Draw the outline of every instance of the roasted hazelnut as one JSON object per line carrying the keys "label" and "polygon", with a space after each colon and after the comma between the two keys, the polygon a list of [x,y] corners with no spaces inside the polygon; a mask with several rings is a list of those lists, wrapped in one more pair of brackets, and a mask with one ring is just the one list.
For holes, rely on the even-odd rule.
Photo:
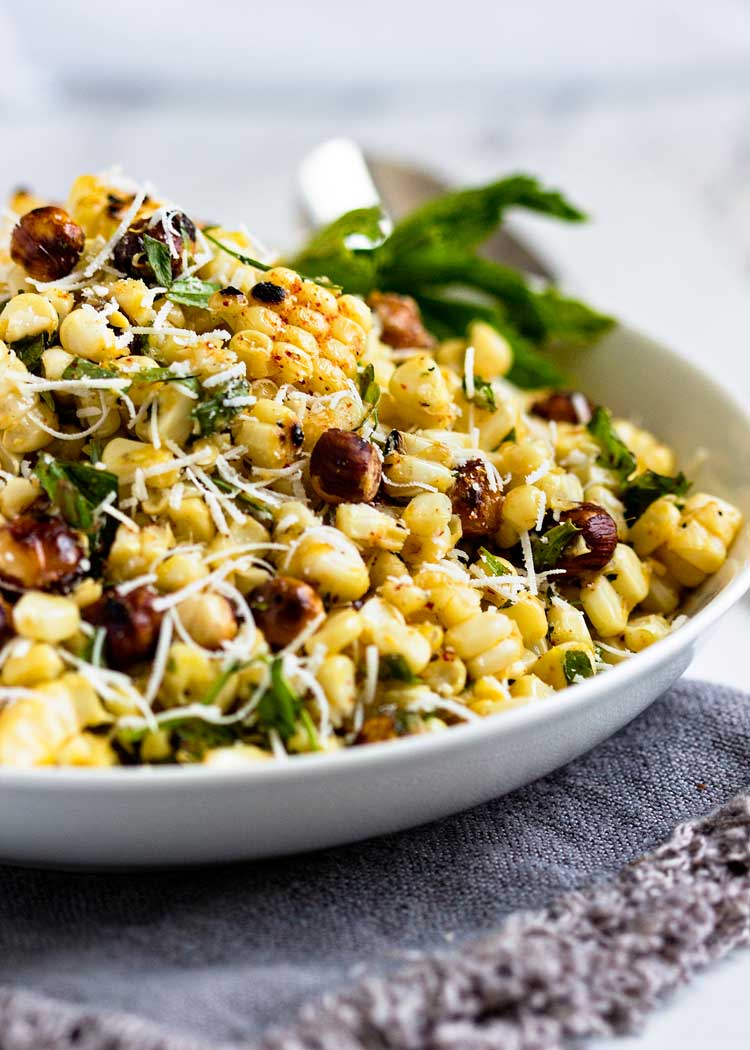
{"label": "roasted hazelnut", "polygon": [[457,468],[455,481],[451,494],[453,512],[461,518],[463,534],[467,536],[483,536],[495,533],[500,526],[503,498],[498,485],[492,486],[486,464],[481,458],[466,461]]}
{"label": "roasted hazelnut", "polygon": [[74,269],[80,258],[85,244],[84,232],[65,210],[55,206],[44,206],[29,211],[20,220],[13,230],[11,240],[11,258],[33,279],[45,282],[58,280],[66,276]]}
{"label": "roasted hazelnut", "polygon": [[28,513],[17,517],[0,528],[0,577],[11,585],[23,588],[47,589],[53,587],[63,587],[75,577],[85,553],[80,536],[61,518],[41,513]]}
{"label": "roasted hazelnut", "polygon": [[323,433],[314,446],[310,460],[310,477],[313,488],[320,498],[329,503],[354,502],[369,502],[374,499],[380,485],[382,470],[382,462],[375,446],[352,432],[332,428]]}
{"label": "roasted hazelnut", "polygon": [[159,593],[150,586],[142,586],[122,595],[118,594],[116,588],[108,588],[99,600],[86,608],[83,613],[86,620],[96,626],[104,628],[106,632],[105,652],[108,665],[121,670],[137,662],[148,659],[154,654],[161,626],[162,614],[154,609],[154,602]]}
{"label": "roasted hazelnut", "polygon": [[381,323],[381,341],[394,348],[428,348],[433,346],[435,341],[423,326],[419,307],[415,300],[408,296],[387,292],[372,292],[368,298],[368,303],[374,311]]}
{"label": "roasted hazelnut", "polygon": [[581,422],[576,406],[576,401],[580,398],[580,403],[590,414],[593,409],[591,402],[582,394],[572,391],[553,391],[545,397],[533,403],[530,409],[530,413],[550,421],[563,422],[574,424]]}
{"label": "roasted hazelnut", "polygon": [[354,742],[356,745],[376,743],[394,739],[399,736],[393,717],[386,714],[366,718]]}
{"label": "roasted hazelnut", "polygon": [[254,299],[269,305],[280,305],[287,297],[287,292],[285,288],[270,281],[263,281],[258,283],[252,288],[251,293]]}
{"label": "roasted hazelnut", "polygon": [[13,625],[12,606],[0,595],[0,641],[5,641],[8,637],[12,635],[14,629]]}
{"label": "roasted hazelnut", "polygon": [[292,642],[305,627],[324,612],[323,602],[315,590],[305,582],[287,576],[278,576],[261,584],[249,594],[248,601],[256,623],[272,649],[284,648]]}
{"label": "roasted hazelnut", "polygon": [[141,278],[151,281],[156,279],[145,249],[144,236],[148,236],[164,244],[169,248],[172,276],[176,278],[182,267],[182,257],[185,238],[193,247],[197,230],[192,220],[182,212],[170,213],[166,226],[163,218],[151,225],[151,220],[147,218],[137,220],[117,243],[113,253],[113,260],[118,270],[133,278]]}
{"label": "roasted hazelnut", "polygon": [[580,535],[589,550],[576,555],[563,555],[556,567],[564,570],[571,575],[590,571],[595,572],[601,570],[610,560],[614,553],[617,543],[617,527],[613,518],[601,507],[593,503],[583,502],[577,506],[561,513],[560,521],[570,521],[580,529]]}

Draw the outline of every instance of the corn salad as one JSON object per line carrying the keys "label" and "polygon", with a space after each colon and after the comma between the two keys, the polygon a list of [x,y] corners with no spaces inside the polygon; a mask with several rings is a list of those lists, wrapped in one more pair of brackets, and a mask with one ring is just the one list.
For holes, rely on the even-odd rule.
{"label": "corn salad", "polygon": [[434,732],[533,703],[611,667],[661,639],[680,623],[683,597],[721,567],[741,522],[736,507],[690,488],[670,450],[651,434],[570,390],[521,391],[504,379],[514,361],[511,346],[492,325],[477,319],[463,338],[436,342],[409,298],[384,291],[365,300],[266,259],[247,233],[198,223],[153,193],[121,179],[84,176],[75,181],[64,209],[22,193],[12,199],[0,242],[0,764],[97,766],[178,762],[226,767]]}

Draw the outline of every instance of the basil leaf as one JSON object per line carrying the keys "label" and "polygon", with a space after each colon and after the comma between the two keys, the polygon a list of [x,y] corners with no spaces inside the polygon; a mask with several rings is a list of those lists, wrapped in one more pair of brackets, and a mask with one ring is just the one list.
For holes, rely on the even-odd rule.
{"label": "basil leaf", "polygon": [[214,292],[220,289],[220,284],[203,281],[193,275],[178,278],[172,282],[167,293],[167,298],[174,303],[207,309],[209,301]]}
{"label": "basil leaf", "polygon": [[392,679],[407,683],[414,683],[421,680],[412,671],[404,657],[400,654],[388,654],[380,657],[379,677],[386,679]]}
{"label": "basil leaf", "polygon": [[504,563],[502,559],[493,554],[484,547],[479,547],[479,554],[482,561],[483,561],[491,576],[498,576],[509,575],[510,571]]}
{"label": "basil leaf", "polygon": [[85,359],[77,358],[65,367],[61,377],[63,380],[102,379],[118,378],[119,374],[117,371],[103,367]]}
{"label": "basil leaf", "polygon": [[564,297],[556,289],[552,288],[540,293],[533,293],[532,306],[541,325],[545,347],[549,349],[561,348],[572,349],[582,349],[592,345],[614,326],[614,319],[597,312],[582,302]]}
{"label": "basil leaf", "polygon": [[46,454],[38,459],[34,471],[48,497],[58,508],[65,519],[74,527],[91,534],[97,526],[95,509],[112,493],[118,493],[118,480],[115,474],[82,463],[57,460]]}
{"label": "basil leaf", "polygon": [[632,474],[636,467],[636,458],[621,439],[615,430],[612,421],[611,413],[606,409],[600,406],[594,409],[591,419],[587,425],[587,429],[595,438],[603,451],[598,458],[599,464],[617,472],[623,482]]}
{"label": "basil leaf", "polygon": [[202,761],[207,751],[215,748],[232,746],[238,739],[237,729],[232,726],[212,723],[196,717],[190,718],[179,718],[162,722],[161,727],[172,731],[174,738],[174,745],[179,761]]}
{"label": "basil leaf", "polygon": [[144,369],[134,374],[130,387],[139,384],[146,384],[158,382],[185,382],[197,378],[193,375],[189,374],[185,375],[177,374],[169,367],[155,366],[155,367]]}
{"label": "basil leaf", "polygon": [[307,734],[311,750],[316,751],[321,750],[318,733],[311,716],[303,706],[300,712],[300,720]]}
{"label": "basil leaf", "polygon": [[565,652],[563,659],[563,672],[568,685],[573,684],[577,678],[588,678],[594,676],[594,670],[590,659],[587,653],[582,650],[570,650]]}
{"label": "basil leaf", "polygon": [[417,209],[397,225],[388,241],[388,253],[393,258],[446,244],[454,248],[475,246],[487,239],[500,222],[506,209],[513,205],[568,221],[581,221],[586,217],[558,192],[544,188],[536,179],[525,175],[513,175],[486,186],[445,194]]}
{"label": "basil leaf", "polygon": [[284,741],[296,732],[296,725],[302,709],[302,702],[284,677],[281,657],[276,657],[271,663],[271,683],[258,704],[258,725],[266,731],[276,730]]}
{"label": "basil leaf", "polygon": [[145,233],[143,240],[146,254],[158,284],[168,289],[172,283],[172,257],[169,249],[165,244]]}
{"label": "basil leaf", "polygon": [[535,570],[539,572],[555,568],[571,540],[581,531],[572,521],[564,521],[554,526],[540,536],[534,535],[531,540],[532,552]]}
{"label": "basil leaf", "polygon": [[348,291],[365,294],[377,287],[377,249],[384,243],[383,214],[379,207],[356,209],[346,213],[314,235],[304,248],[289,264],[301,273],[324,274],[332,281],[342,286]]}
{"label": "basil leaf", "polygon": [[374,408],[379,403],[381,392],[379,385],[375,380],[375,371],[372,363],[368,363],[359,373],[359,389],[362,400],[365,404],[371,404]]}
{"label": "basil leaf", "polygon": [[192,410],[192,416],[196,421],[198,425],[200,436],[205,437],[225,428],[239,411],[241,406],[226,405],[227,399],[249,395],[249,386],[245,380],[238,379],[230,382],[218,392],[199,402],[197,406]]}
{"label": "basil leaf", "polygon": [[654,501],[664,495],[684,496],[692,485],[681,471],[677,476],[662,475],[648,469],[625,484],[621,494],[625,507],[626,520],[630,524],[637,520]]}
{"label": "basil leaf", "polygon": [[26,367],[29,372],[36,373],[40,363],[42,355],[46,348],[46,341],[44,333],[40,335],[19,340],[13,343],[11,348],[18,358]]}

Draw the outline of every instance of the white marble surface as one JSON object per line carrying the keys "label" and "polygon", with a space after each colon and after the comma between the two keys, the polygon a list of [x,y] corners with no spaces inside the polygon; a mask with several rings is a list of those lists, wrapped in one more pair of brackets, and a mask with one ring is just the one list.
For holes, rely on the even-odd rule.
{"label": "white marble surface", "polygon": [[[59,195],[77,172],[119,162],[138,176],[150,178],[197,213],[239,215],[265,238],[284,245],[294,237],[294,170],[307,148],[330,134],[351,134],[373,149],[433,167],[459,179],[479,179],[514,169],[532,170],[562,186],[596,218],[586,228],[567,228],[540,221],[524,223],[570,287],[701,361],[750,406],[750,7],[740,0],[663,0],[614,5],[578,0],[562,5],[545,0],[522,5],[466,0],[459,13],[437,7],[426,21],[422,4],[392,0],[380,4],[377,25],[361,17],[352,24],[344,0],[324,0],[323,8],[292,0],[283,42],[254,7],[233,2],[189,7],[190,18],[176,26],[144,0],[132,0],[130,17],[108,27],[121,46],[101,48],[101,26],[90,19],[90,5],[77,0],[62,5],[33,0],[0,11],[7,74],[0,86],[0,124],[4,161],[0,191],[22,180]],[[744,1005],[750,973],[750,953],[738,953],[667,1003],[642,1033],[619,1044],[634,1050],[739,1050],[750,1044],[750,1024]],[[692,674],[750,689],[745,653],[750,635],[749,599],[729,616],[689,669]],[[141,10],[154,31],[143,35]]]}

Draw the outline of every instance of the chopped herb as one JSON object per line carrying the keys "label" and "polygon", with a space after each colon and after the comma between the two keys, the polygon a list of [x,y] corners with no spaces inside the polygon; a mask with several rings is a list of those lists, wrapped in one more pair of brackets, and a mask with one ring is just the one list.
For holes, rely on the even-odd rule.
{"label": "chopped herb", "polygon": [[46,339],[44,334],[19,340],[12,344],[12,349],[21,362],[25,365],[29,372],[36,373],[40,363],[42,355],[46,348]]}
{"label": "chopped herb", "polygon": [[213,484],[222,491],[234,497],[246,507],[260,523],[269,526],[273,524],[274,520],[273,513],[269,510],[268,506],[255,499],[246,493],[227,482],[222,478],[214,476],[212,479]]}
{"label": "chopped herb", "polygon": [[381,388],[375,380],[375,373],[373,363],[369,363],[359,371],[359,389],[361,398],[363,403],[366,408],[366,413],[362,423],[364,423],[368,418],[372,417],[376,427],[379,420],[377,410],[381,395]]}
{"label": "chopped herb", "polygon": [[257,709],[259,726],[267,732],[275,729],[284,741],[294,734],[302,707],[301,700],[293,690],[284,676],[281,658],[277,657],[271,662],[271,683],[261,699]]}
{"label": "chopped herb", "polygon": [[92,464],[94,465],[101,461],[103,446],[102,439],[92,438],[87,444],[83,446],[83,450],[87,453]]}
{"label": "chopped herb", "polygon": [[175,757],[180,761],[202,761],[207,751],[217,748],[231,746],[238,740],[238,733],[235,727],[208,722],[199,718],[180,718],[162,723],[163,728],[171,729],[174,737]]}
{"label": "chopped herb", "polygon": [[638,519],[655,500],[665,495],[684,496],[690,488],[691,484],[682,472],[673,477],[659,474],[649,469],[626,483],[621,493],[625,508],[626,520],[630,524]]}
{"label": "chopped herb", "polygon": [[517,443],[517,433],[515,425],[503,438],[497,447],[505,443]]}
{"label": "chopped herb", "polygon": [[312,718],[306,709],[302,706],[299,719],[308,736],[309,743],[311,751],[317,751],[321,750],[318,734]]}
{"label": "chopped herb", "polygon": [[563,662],[563,671],[566,681],[569,685],[574,683],[577,678],[587,678],[593,676],[594,672],[590,659],[587,653],[582,650],[570,650],[564,653]]}
{"label": "chopped herb", "polygon": [[77,358],[65,367],[61,378],[66,381],[89,379],[105,379],[120,378],[117,370],[106,368],[82,358]]}
{"label": "chopped herb", "polygon": [[204,281],[193,275],[188,276],[177,278],[168,287],[167,298],[174,303],[178,304],[207,309],[212,295],[220,289],[220,284]]}
{"label": "chopped herb", "polygon": [[489,551],[484,547],[479,547],[479,556],[489,572],[490,576],[497,576],[508,575],[510,571],[505,564],[503,560]]}
{"label": "chopped herb", "polygon": [[[495,394],[491,383],[481,378],[474,376],[474,393],[473,397],[469,399],[475,406],[483,410],[494,412],[497,407]],[[468,398],[465,375],[462,384],[462,389]]]}
{"label": "chopped herb", "polygon": [[235,674],[247,667],[249,662],[235,661],[221,672],[215,679],[198,702],[208,706],[214,704],[225,686]]}
{"label": "chopped herb", "polygon": [[381,655],[379,673],[381,678],[392,679],[407,683],[414,683],[420,680],[412,671],[404,657],[400,654]]}
{"label": "chopped herb", "polygon": [[162,242],[146,234],[143,238],[145,252],[158,284],[168,289],[172,282],[172,258],[169,248]]}
{"label": "chopped herb", "polygon": [[599,406],[594,409],[591,419],[587,425],[587,429],[598,442],[602,451],[598,459],[598,463],[617,472],[623,482],[632,474],[636,466],[636,458],[621,439],[613,427],[611,413],[605,408]]}
{"label": "chopped herb", "polygon": [[231,247],[221,242],[207,231],[204,229],[203,234],[208,240],[227,254],[246,265],[251,266],[264,272],[271,270],[274,266],[263,263],[242,252],[236,247]]}
{"label": "chopped herb", "polygon": [[180,382],[185,383],[196,378],[193,374],[182,375],[175,372],[169,367],[154,366],[134,373],[131,385],[161,382]]}
{"label": "chopped herb", "polygon": [[[169,248],[162,242],[148,235],[144,235],[144,247],[150,264],[158,283],[166,289],[166,298],[177,304],[203,308],[207,308],[210,297],[220,286],[214,283],[204,281],[194,275],[173,278],[172,269],[172,258]],[[186,236],[183,228],[183,243]]]}
{"label": "chopped herb", "polygon": [[76,528],[88,533],[95,528],[96,522],[95,510],[110,494],[118,492],[118,481],[115,474],[82,463],[57,460],[46,454],[38,459],[34,471],[48,497],[59,509],[65,519]]}
{"label": "chopped herb", "polygon": [[216,393],[212,392],[210,396],[199,402],[192,411],[192,416],[198,424],[200,436],[205,437],[225,428],[239,411],[239,406],[225,404],[228,399],[249,396],[249,386],[245,380],[239,379],[229,382]]}
{"label": "chopped herb", "polygon": [[92,563],[92,571],[97,571],[111,544],[116,531],[117,523],[115,518],[98,514],[97,509],[107,497],[118,492],[118,481],[115,474],[83,463],[56,460],[47,454],[42,454],[33,469],[42,487],[52,503],[56,505],[69,524],[87,534],[89,541],[89,556]]}
{"label": "chopped herb", "polygon": [[533,536],[531,540],[532,552],[535,570],[539,572],[555,568],[568,545],[581,530],[571,521],[564,521],[554,526],[540,536]]}

